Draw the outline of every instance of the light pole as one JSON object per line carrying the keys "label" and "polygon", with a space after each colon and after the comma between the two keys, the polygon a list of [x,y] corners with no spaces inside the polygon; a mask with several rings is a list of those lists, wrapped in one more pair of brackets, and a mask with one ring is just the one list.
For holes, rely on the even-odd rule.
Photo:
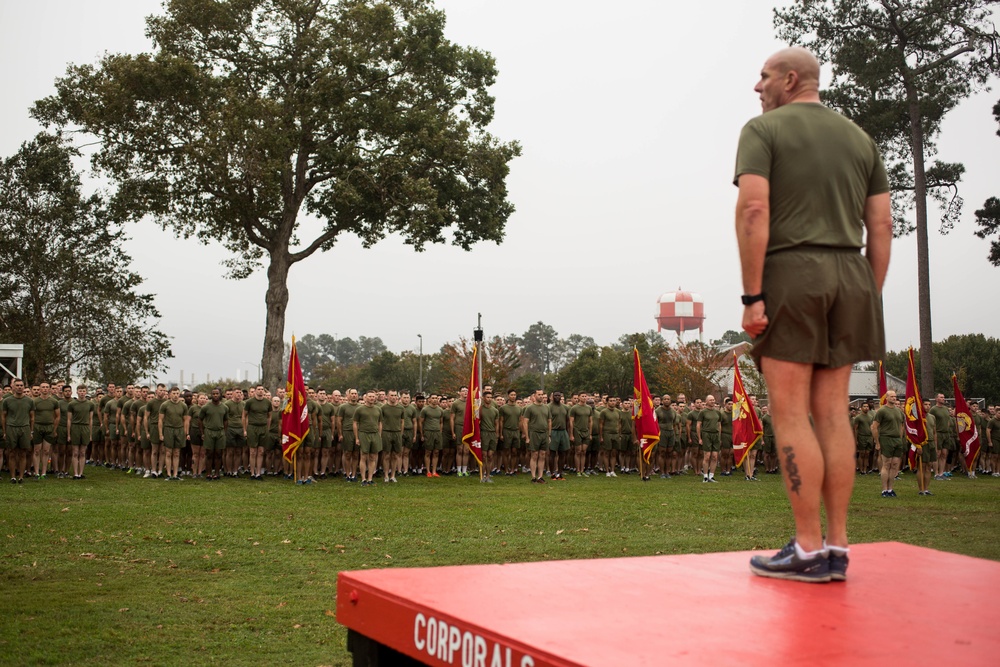
{"label": "light pole", "polygon": [[257,371],[258,369],[258,374],[256,382],[259,384],[261,382],[262,370],[260,362],[246,361],[245,359],[243,362],[244,365],[249,365],[253,366]]}
{"label": "light pole", "polygon": [[422,393],[422,376],[423,372],[422,361],[422,334],[418,334],[419,344],[419,372],[418,389],[418,393]]}

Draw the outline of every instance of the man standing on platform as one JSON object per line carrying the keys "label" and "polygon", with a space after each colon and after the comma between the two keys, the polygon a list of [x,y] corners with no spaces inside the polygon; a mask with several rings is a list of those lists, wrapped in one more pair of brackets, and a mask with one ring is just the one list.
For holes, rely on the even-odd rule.
{"label": "man standing on platform", "polygon": [[[852,122],[820,103],[818,60],[804,48],[789,48],[769,57],[754,89],[761,99],[763,114],[745,124],[740,137],[735,176],[739,191],[736,214],[736,230],[743,276],[743,328],[755,339],[752,353],[766,380],[782,473],[795,520],[795,536],[776,556],[752,558],[751,571],[762,576],[817,582],[847,578],[847,513],[854,481],[854,442],[848,415],[848,386],[853,363],[884,357],[884,329],[880,295],[888,265],[892,232],[888,179],[874,141]],[[826,541],[821,519],[821,504],[827,512]]]}

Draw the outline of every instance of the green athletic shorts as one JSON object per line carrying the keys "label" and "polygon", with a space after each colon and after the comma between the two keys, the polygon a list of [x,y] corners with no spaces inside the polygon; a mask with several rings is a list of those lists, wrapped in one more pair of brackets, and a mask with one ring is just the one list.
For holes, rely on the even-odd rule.
{"label": "green athletic shorts", "polygon": [[332,448],[332,434],[329,430],[325,430],[323,434],[320,439],[320,448]]}
{"label": "green athletic shorts", "polygon": [[874,446],[874,442],[873,438],[870,437],[866,438],[857,438],[857,450],[865,452],[873,450]]}
{"label": "green athletic shorts", "polygon": [[483,451],[496,451],[498,442],[497,433],[494,431],[481,432],[481,447]]}
{"label": "green athletic shorts", "polygon": [[885,349],[884,326],[881,300],[870,265],[857,249],[792,248],[770,254],[765,258],[762,290],[765,296],[765,309],[769,321],[767,329],[755,341],[751,352],[759,368],[761,356],[822,367],[836,368],[867,360],[884,358]]}
{"label": "green athletic shorts", "polygon": [[514,429],[503,429],[503,443],[501,449],[512,449],[516,450],[522,448],[522,445],[520,436],[520,432]]}
{"label": "green athletic shorts", "polygon": [[224,451],[226,448],[226,433],[221,429],[206,429],[203,436],[204,446],[206,451]]}
{"label": "green athletic shorts", "polygon": [[721,451],[721,439],[718,433],[708,432],[710,433],[702,433],[702,439],[701,448],[703,452],[717,452]]}
{"label": "green athletic shorts", "polygon": [[620,438],[618,434],[613,435],[609,434],[604,436],[601,440],[600,446],[602,451],[610,451],[619,449],[620,445],[619,444]]}
{"label": "green athletic shorts", "polygon": [[920,450],[920,460],[924,463],[935,463],[937,460],[937,447],[931,444],[925,444]]}
{"label": "green athletic shorts", "polygon": [[403,444],[402,437],[402,433],[399,431],[389,431],[383,430],[381,440],[382,451],[388,453],[401,453]]}
{"label": "green athletic shorts", "polygon": [[247,444],[246,438],[243,433],[242,426],[238,428],[229,428],[226,432],[226,447],[245,447]]}
{"label": "green athletic shorts", "polygon": [[733,449],[732,433],[731,432],[727,433],[721,433],[721,450],[728,450]]}
{"label": "green athletic shorts", "polygon": [[570,450],[570,444],[568,432],[565,430],[557,430],[553,429],[550,434],[550,441],[548,447],[550,451],[564,452]]}
{"label": "green athletic shorts", "polygon": [[88,446],[91,442],[91,428],[86,426],[80,426],[72,425],[70,428],[70,444],[73,446]]}
{"label": "green athletic shorts", "polygon": [[379,433],[359,432],[358,437],[358,442],[360,450],[362,454],[370,454],[382,452],[382,443]]}
{"label": "green athletic shorts", "polygon": [[185,443],[185,439],[183,429],[182,427],[173,427],[163,426],[163,434],[162,445],[167,448],[172,449],[180,449],[184,447]]}
{"label": "green athletic shorts", "polygon": [[246,438],[249,447],[254,448],[264,447],[267,436],[267,425],[258,425],[248,424],[246,431]]}
{"label": "green athletic shorts", "polygon": [[761,451],[765,454],[772,454],[776,453],[775,436],[762,436],[762,446]]}
{"label": "green athletic shorts", "polygon": [[353,428],[349,428],[343,433],[340,445],[344,453],[352,453],[358,450],[356,439],[353,432]]}
{"label": "green athletic shorts", "polygon": [[30,426],[8,426],[6,432],[5,449],[19,449],[30,450],[32,447],[32,435]]}
{"label": "green athletic shorts", "polygon": [[402,433],[402,446],[404,449],[408,449],[412,448],[413,444],[413,437],[414,433],[412,429],[404,429]]}
{"label": "green athletic shorts", "polygon": [[442,448],[442,431],[423,431],[424,449],[427,451],[440,451]]}
{"label": "green athletic shorts", "polygon": [[39,445],[45,442],[52,444],[56,444],[56,428],[54,424],[39,424],[36,422],[32,436],[32,445]]}
{"label": "green athletic shorts", "polygon": [[906,450],[901,438],[885,435],[879,437],[881,456],[888,458],[901,458]]}
{"label": "green athletic shorts", "polygon": [[938,442],[941,450],[954,451],[957,446],[956,438],[949,432],[944,433],[938,432]]}
{"label": "green athletic shorts", "polygon": [[263,448],[264,446],[265,451],[271,451],[280,445],[281,435],[280,431],[269,431],[264,441]]}
{"label": "green athletic shorts", "polygon": [[580,431],[574,430],[573,435],[573,442],[571,443],[573,447],[585,447],[589,446],[591,438],[591,432],[587,430]]}
{"label": "green athletic shorts", "polygon": [[543,451],[547,448],[549,436],[547,432],[543,431],[529,431],[528,445],[527,449],[531,452]]}

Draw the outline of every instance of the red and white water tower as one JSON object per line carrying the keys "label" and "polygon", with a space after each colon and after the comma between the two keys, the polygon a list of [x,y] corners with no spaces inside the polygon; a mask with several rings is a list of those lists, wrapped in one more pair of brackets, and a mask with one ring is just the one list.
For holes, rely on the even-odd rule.
{"label": "red and white water tower", "polygon": [[696,329],[699,331],[699,340],[703,339],[705,314],[703,297],[699,293],[682,291],[679,287],[677,291],[664,293],[657,299],[657,311],[655,317],[658,327],[658,331],[667,330],[676,332],[681,340],[686,331],[692,331]]}

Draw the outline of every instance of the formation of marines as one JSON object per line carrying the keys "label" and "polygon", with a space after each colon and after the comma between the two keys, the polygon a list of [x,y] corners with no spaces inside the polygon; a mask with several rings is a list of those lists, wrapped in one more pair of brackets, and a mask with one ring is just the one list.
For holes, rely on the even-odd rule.
{"label": "formation of marines", "polygon": [[[87,463],[148,477],[176,481],[186,477],[210,480],[243,476],[258,481],[276,475],[303,485],[334,476],[366,486],[374,484],[376,473],[389,485],[404,476],[478,475],[478,465],[462,441],[468,391],[464,386],[455,396],[376,390],[371,391],[307,389],[310,428],[291,465],[281,452],[281,413],[285,403],[283,388],[272,394],[259,384],[251,390],[216,388],[205,394],[173,387],[110,384],[91,397],[88,386],[41,383],[28,389],[19,378],[6,387],[0,409],[0,468],[5,454],[12,484],[26,477],[84,479]],[[720,406],[713,394],[689,403],[683,393],[653,398],[660,439],[648,464],[643,461],[633,424],[632,401],[598,393],[547,394],[540,389],[523,399],[512,389],[497,395],[487,385],[479,408],[483,458],[482,482],[492,482],[493,475],[529,475],[532,483],[566,480],[566,476],[638,474],[643,481],[688,474],[699,474],[708,485],[742,471],[745,481],[757,481],[756,470],[779,474],[770,410],[750,398],[764,428],[760,444],[751,451],[741,471],[734,466],[732,401],[727,396]],[[885,497],[896,495],[892,486],[905,460],[903,416],[892,391],[885,406],[874,412],[868,402],[851,411],[859,474],[880,473]],[[973,476],[957,453],[957,419],[941,393],[933,406],[926,402],[929,442],[921,449],[920,495],[930,495],[929,480],[947,480],[959,470]],[[978,471],[1000,477],[1000,405],[981,411],[973,404],[973,418],[983,441]]]}

